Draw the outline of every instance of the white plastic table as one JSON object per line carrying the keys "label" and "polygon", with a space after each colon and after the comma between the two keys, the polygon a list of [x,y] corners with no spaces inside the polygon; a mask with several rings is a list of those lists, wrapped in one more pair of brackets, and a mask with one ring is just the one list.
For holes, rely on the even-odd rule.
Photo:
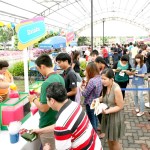
{"label": "white plastic table", "polygon": [[[32,142],[28,142],[21,137],[20,135],[19,140],[17,143],[13,144],[10,143],[9,134],[9,132],[7,131],[0,131],[0,147],[6,150],[39,150],[40,148],[41,143],[39,139],[36,140]],[[32,129],[38,128],[39,122],[39,114],[38,112],[33,116],[31,116],[24,124],[23,123],[21,128]]]}

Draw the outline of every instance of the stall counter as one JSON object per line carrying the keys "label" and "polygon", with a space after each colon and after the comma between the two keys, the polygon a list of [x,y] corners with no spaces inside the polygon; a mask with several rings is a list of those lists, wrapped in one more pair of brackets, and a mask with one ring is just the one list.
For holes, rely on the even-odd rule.
{"label": "stall counter", "polygon": [[[39,139],[36,140],[32,142],[28,142],[21,137],[20,135],[19,140],[17,143],[13,144],[10,143],[9,134],[9,132],[7,131],[0,131],[0,145],[1,149],[2,147],[6,150],[40,150],[40,147],[41,143]],[[39,117],[40,117],[38,112],[33,116],[32,116],[26,121],[22,124],[21,128],[31,129],[35,129],[38,128],[39,121]]]}

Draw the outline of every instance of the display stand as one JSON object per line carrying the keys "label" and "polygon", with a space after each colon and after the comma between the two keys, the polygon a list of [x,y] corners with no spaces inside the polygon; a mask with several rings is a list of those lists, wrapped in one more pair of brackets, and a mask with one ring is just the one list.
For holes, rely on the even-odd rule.
{"label": "display stand", "polygon": [[[10,150],[8,149],[13,150],[40,150],[41,143],[39,139],[36,140],[32,142],[28,142],[22,138],[21,137],[20,135],[19,140],[17,143],[13,144],[10,143],[9,134],[9,132],[7,131],[0,131],[0,146],[1,148],[5,148],[6,150]],[[21,128],[25,128],[29,130],[32,129],[37,129],[39,124],[39,117],[40,117],[38,112],[33,116],[32,116],[22,124]]]}

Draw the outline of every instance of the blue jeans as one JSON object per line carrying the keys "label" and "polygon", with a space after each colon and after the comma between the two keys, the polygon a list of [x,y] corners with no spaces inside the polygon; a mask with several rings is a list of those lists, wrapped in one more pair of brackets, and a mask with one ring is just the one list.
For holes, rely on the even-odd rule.
{"label": "blue jeans", "polygon": [[89,108],[91,107],[88,105],[86,105],[86,111],[89,119],[95,131],[97,132],[98,123],[98,119],[96,115],[94,114],[94,110]]}
{"label": "blue jeans", "polygon": [[[133,91],[134,96],[134,100],[135,106],[137,109],[139,105],[138,106],[138,101],[139,99],[140,108],[140,112],[144,112],[145,107],[144,102],[144,97],[143,99],[144,95],[143,97],[143,91],[141,90],[137,91]],[[138,85],[133,85],[133,88],[138,88],[136,89],[141,88],[145,87],[142,85],[136,86]]]}

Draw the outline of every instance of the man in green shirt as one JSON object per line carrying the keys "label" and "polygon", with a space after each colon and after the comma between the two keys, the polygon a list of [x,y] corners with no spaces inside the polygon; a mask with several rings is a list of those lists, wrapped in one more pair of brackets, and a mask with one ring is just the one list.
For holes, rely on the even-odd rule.
{"label": "man in green shirt", "polygon": [[[46,54],[43,54],[36,59],[35,63],[39,72],[44,76],[46,77],[46,79],[43,83],[41,87],[40,100],[39,102],[38,97],[37,99],[36,95],[30,95],[29,98],[30,102],[32,102],[36,105],[39,110],[40,117],[39,124],[39,128],[41,128],[52,125],[53,127],[56,121],[56,118],[57,112],[51,109],[47,104],[46,93],[46,89],[50,83],[56,82],[60,82],[61,84],[65,86],[65,84],[64,80],[59,74],[55,73],[52,67],[52,61],[50,57]],[[50,133],[46,134],[41,134],[40,137],[43,147],[46,144],[44,143],[50,142],[53,147],[51,148],[54,149],[55,149],[53,133]]]}

